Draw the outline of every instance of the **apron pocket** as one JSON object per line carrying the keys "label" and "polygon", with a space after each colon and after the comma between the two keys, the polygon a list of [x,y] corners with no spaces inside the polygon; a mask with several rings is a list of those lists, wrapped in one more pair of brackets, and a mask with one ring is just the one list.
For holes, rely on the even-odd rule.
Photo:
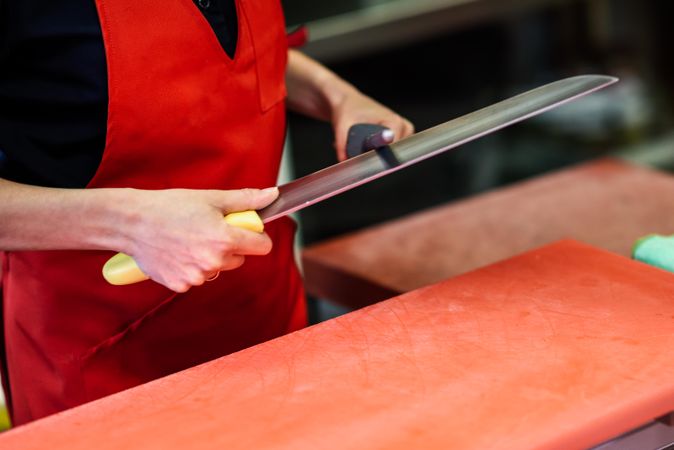
{"label": "apron pocket", "polygon": [[159,377],[152,366],[153,355],[145,353],[143,340],[137,336],[147,324],[163,313],[177,299],[179,294],[173,293],[153,308],[119,332],[109,337],[91,348],[79,357],[87,401],[91,401],[138,385]]}

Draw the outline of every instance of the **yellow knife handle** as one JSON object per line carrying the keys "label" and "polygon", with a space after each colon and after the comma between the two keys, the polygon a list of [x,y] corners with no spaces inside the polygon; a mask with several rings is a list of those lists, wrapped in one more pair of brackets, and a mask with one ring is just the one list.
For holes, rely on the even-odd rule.
{"label": "yellow knife handle", "polygon": [[258,233],[263,233],[264,229],[264,224],[256,211],[248,211],[232,213],[224,217],[226,223],[231,226],[244,229]]}
{"label": "yellow knife handle", "polygon": [[[149,279],[149,278],[139,267],[134,259],[130,256],[123,253],[119,253],[107,261],[102,270],[103,276],[111,285],[128,285],[140,282]],[[224,217],[226,223],[232,226],[260,233],[264,232],[264,225],[258,214],[254,211],[246,211],[242,212],[232,213]]]}

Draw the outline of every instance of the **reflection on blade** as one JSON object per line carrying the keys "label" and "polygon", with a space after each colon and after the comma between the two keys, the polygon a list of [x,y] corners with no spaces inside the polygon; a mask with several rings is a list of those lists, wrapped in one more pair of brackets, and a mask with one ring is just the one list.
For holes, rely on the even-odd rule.
{"label": "reflection on blade", "polygon": [[618,78],[596,75],[588,75],[574,77],[558,81],[527,92],[421,132],[409,137],[386,148],[387,155],[382,155],[376,151],[371,151],[296,180],[280,187],[280,196],[274,203],[258,212],[265,223],[271,221],[416,163],[551,109],[617,82]]}

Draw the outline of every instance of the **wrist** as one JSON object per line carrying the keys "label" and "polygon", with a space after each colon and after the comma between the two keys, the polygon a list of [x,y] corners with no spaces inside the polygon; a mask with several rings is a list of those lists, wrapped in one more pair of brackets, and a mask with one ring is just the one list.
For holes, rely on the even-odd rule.
{"label": "wrist", "polygon": [[97,189],[89,191],[83,209],[82,218],[88,225],[86,246],[91,248],[111,250],[127,253],[132,252],[134,242],[132,237],[134,228],[138,227],[141,216],[135,189],[127,188],[118,188],[114,189]]}
{"label": "wrist", "polygon": [[321,120],[330,121],[348,97],[358,92],[356,88],[320,64],[297,51],[291,50],[289,54],[289,62],[287,71],[288,105],[290,109]]}
{"label": "wrist", "polygon": [[332,73],[333,72],[327,72],[319,81],[318,85],[324,99],[332,115],[341,108],[347,98],[359,92],[354,86]]}

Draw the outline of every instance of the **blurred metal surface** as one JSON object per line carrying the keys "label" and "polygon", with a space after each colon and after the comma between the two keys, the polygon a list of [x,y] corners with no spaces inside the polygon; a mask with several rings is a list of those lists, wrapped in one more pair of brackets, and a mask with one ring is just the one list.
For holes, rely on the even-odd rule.
{"label": "blurred metal surface", "polygon": [[496,17],[501,18],[526,11],[533,8],[568,2],[570,0],[391,0],[374,3],[355,11],[308,23],[310,34],[310,41],[303,50],[309,55],[323,62],[330,63],[382,50],[472,25]]}
{"label": "blurred metal surface", "polygon": [[659,421],[654,421],[644,426],[610,441],[593,448],[590,450],[670,450],[674,444],[674,428]]}

